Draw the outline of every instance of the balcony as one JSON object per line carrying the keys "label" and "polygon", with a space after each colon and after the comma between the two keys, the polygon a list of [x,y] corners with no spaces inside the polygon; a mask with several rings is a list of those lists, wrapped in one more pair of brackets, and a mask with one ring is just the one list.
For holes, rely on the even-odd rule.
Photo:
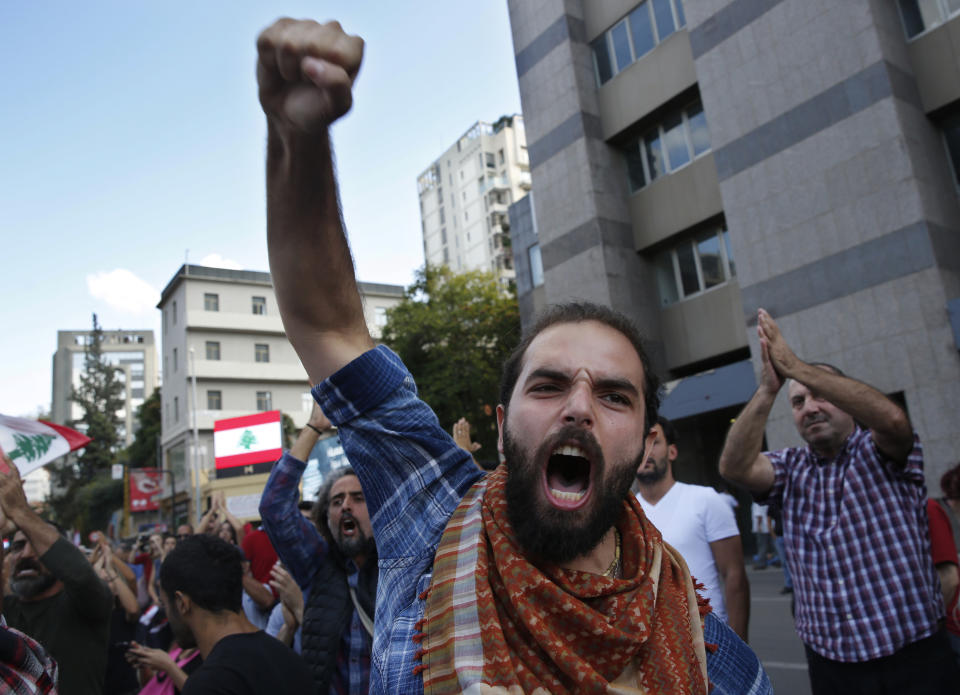
{"label": "balcony", "polygon": [[250,333],[280,335],[284,335],[282,323],[279,315],[273,315],[246,313],[234,313],[214,311],[190,310],[186,312],[186,325],[189,330],[208,330],[238,333]]}
{"label": "balcony", "polygon": [[208,379],[213,380],[271,382],[287,382],[304,383],[308,381],[307,376],[300,362],[291,363],[218,360],[206,360],[198,359],[195,363],[196,375],[198,380]]}
{"label": "balcony", "polygon": [[484,183],[481,189],[481,194],[484,194],[490,191],[501,190],[509,191],[511,187],[509,181],[506,176],[496,176],[484,180]]}

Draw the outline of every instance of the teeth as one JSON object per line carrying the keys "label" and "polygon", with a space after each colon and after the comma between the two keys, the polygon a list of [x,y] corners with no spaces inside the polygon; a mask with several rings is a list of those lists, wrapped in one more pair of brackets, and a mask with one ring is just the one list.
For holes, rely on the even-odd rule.
{"label": "teeth", "polygon": [[579,457],[586,458],[585,452],[577,446],[569,445],[561,445],[553,451],[552,455],[576,456]]}
{"label": "teeth", "polygon": [[585,491],[575,492],[561,491],[551,488],[551,492],[553,496],[559,499],[569,501],[578,501],[586,494]]}

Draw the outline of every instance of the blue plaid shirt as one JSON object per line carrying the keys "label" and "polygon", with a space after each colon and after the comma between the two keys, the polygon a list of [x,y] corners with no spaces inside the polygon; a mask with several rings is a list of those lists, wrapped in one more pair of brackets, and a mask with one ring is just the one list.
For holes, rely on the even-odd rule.
{"label": "blue plaid shirt", "polygon": [[935,632],[944,613],[938,578],[931,556],[927,514],[922,449],[918,437],[905,465],[896,464],[878,450],[871,432],[857,427],[835,460],[822,459],[807,446],[766,453],[774,467],[775,481],[766,497],[758,501],[781,505],[786,556],[796,596],[796,629],[801,639],[820,655],[836,661],[860,662],[888,655]]}
{"label": "blue plaid shirt", "polygon": [[[279,558],[303,591],[305,602],[317,571],[327,559],[328,544],[312,523],[303,517],[298,507],[300,480],[306,465],[286,452],[272,470],[260,502],[260,511],[264,528],[278,554]],[[331,678],[330,694],[335,695],[363,695],[369,691],[371,656],[371,641],[356,611],[353,609],[349,628],[342,636],[336,659],[336,668]],[[348,583],[356,589],[359,572],[353,561],[347,559]]]}
{"label": "blue plaid shirt", "polygon": [[[331,422],[340,428],[340,441],[362,484],[378,548],[380,575],[377,593],[370,693],[423,693],[422,677],[412,671],[418,663],[413,657],[420,645],[414,642],[415,623],[423,617],[425,602],[417,596],[431,584],[433,557],[450,516],[473,483],[483,475],[467,452],[458,448],[427,405],[420,400],[412,377],[395,354],[382,345],[360,356],[313,389],[314,396]],[[705,626],[705,641],[719,645],[717,652],[708,654],[708,673],[716,695],[747,693],[759,695],[772,692],[768,678],[751,650],[722,622],[708,614]]]}

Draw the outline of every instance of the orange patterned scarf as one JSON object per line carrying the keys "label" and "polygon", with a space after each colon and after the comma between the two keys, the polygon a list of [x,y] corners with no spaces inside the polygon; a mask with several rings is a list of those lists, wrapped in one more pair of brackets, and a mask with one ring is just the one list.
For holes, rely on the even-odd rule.
{"label": "orange patterned scarf", "polygon": [[470,692],[549,693],[707,693],[707,682],[702,620],[690,572],[680,555],[666,544],[631,494],[617,525],[622,537],[622,579],[530,563],[518,547],[507,517],[505,495],[506,469],[502,467],[472,487],[449,521],[437,552],[425,611],[420,656],[426,694]]}

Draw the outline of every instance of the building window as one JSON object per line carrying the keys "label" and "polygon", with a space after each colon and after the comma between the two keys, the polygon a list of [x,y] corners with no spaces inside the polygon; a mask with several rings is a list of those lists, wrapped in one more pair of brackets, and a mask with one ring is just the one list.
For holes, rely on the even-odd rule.
{"label": "building window", "polygon": [[598,85],[602,85],[637,60],[641,58],[678,29],[686,26],[681,0],[646,0],[591,43],[594,61],[595,73]]}
{"label": "building window", "polygon": [[446,223],[445,222],[445,217],[444,208],[440,206],[439,211],[439,221],[441,225]]}
{"label": "building window", "polygon": [[269,344],[255,344],[255,362],[261,362],[265,363],[270,361],[269,356]]}
{"label": "building window", "polygon": [[212,293],[204,293],[204,311],[211,311],[215,312],[219,311],[219,298],[218,294]]}
{"label": "building window", "polygon": [[265,411],[272,410],[272,396],[270,391],[256,391],[256,409],[259,411]]}
{"label": "building window", "polygon": [[495,168],[496,166],[495,157],[494,153],[490,152],[484,153],[485,163],[487,168]]}
{"label": "building window", "polygon": [[207,410],[222,410],[222,392],[219,390],[207,390]]}
{"label": "building window", "polygon": [[635,192],[651,183],[659,177],[673,172],[710,150],[709,133],[701,102],[697,101],[685,109],[671,114],[637,140],[627,144],[625,153],[631,192]]}
{"label": "building window", "polygon": [[533,287],[537,287],[543,285],[544,281],[543,272],[541,252],[539,244],[535,244],[528,248],[528,256],[531,274],[531,282]]}
{"label": "building window", "polygon": [[375,326],[381,327],[385,326],[387,322],[387,309],[384,307],[377,306],[379,307],[375,307]]}
{"label": "building window", "polygon": [[172,324],[175,325],[177,324],[177,302],[174,300],[172,303]]}
{"label": "building window", "polygon": [[266,312],[266,298],[261,296],[252,296],[252,313],[255,315],[264,315]]}
{"label": "building window", "polygon": [[672,247],[663,251],[654,258],[654,264],[658,288],[662,305],[667,305],[723,284],[736,277],[736,270],[729,239],[729,232],[723,227],[703,231],[691,237],[687,237]]}
{"label": "building window", "polygon": [[179,400],[177,396],[174,396],[173,400],[174,422],[179,422]]}
{"label": "building window", "polygon": [[960,0],[898,0],[902,20],[907,38],[911,39],[942,24],[950,18],[960,13]]}
{"label": "building window", "polygon": [[221,360],[220,345],[219,341],[206,341],[205,345],[206,357],[207,360]]}
{"label": "building window", "polygon": [[502,148],[498,150],[498,161],[500,165],[504,165],[505,159],[504,151]]}
{"label": "building window", "polygon": [[178,371],[178,350],[175,346],[172,350],[172,354],[173,368],[174,373]]}

